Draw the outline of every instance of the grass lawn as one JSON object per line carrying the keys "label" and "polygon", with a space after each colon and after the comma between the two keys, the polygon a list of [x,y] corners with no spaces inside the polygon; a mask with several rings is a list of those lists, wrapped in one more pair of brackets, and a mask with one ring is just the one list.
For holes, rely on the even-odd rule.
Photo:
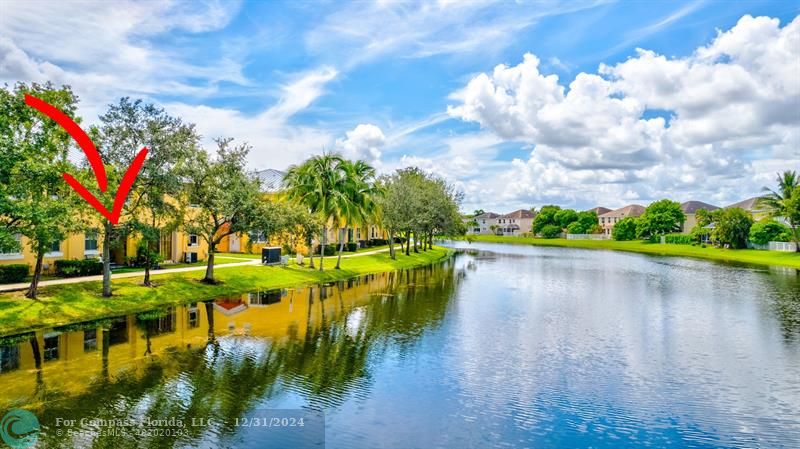
{"label": "grass lawn", "polygon": [[397,260],[391,260],[387,252],[342,260],[342,270],[334,270],[334,257],[326,258],[325,271],[321,272],[292,264],[288,267],[243,266],[216,269],[215,276],[221,283],[217,285],[207,285],[199,282],[203,272],[193,272],[166,274],[153,273],[154,288],[142,287],[140,277],[112,280],[114,296],[106,299],[101,296],[101,282],[89,282],[45,287],[41,288],[38,301],[24,298],[24,292],[13,292],[0,294],[0,335],[15,333],[143,311],[157,307],[206,300],[261,289],[283,288],[339,280],[370,273],[383,272],[426,265],[446,259],[452,254],[451,250],[437,247],[431,250],[407,256],[398,253]]}
{"label": "grass lawn", "polygon": [[589,240],[546,239],[527,237],[520,237],[490,236],[473,236],[474,241],[485,242],[535,245],[624,251],[669,256],[678,256],[699,258],[723,261],[790,267],[800,269],[800,253],[742,249],[738,250],[709,247],[705,248],[698,246],[670,244],[654,244],[637,241]]}

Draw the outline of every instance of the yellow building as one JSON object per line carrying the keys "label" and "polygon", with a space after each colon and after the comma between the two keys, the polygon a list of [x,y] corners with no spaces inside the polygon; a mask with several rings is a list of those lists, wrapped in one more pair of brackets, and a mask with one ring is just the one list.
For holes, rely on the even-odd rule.
{"label": "yellow building", "polygon": [[[327,242],[331,244],[340,244],[340,232],[344,237],[345,243],[353,243],[365,242],[372,239],[388,239],[386,232],[377,225],[357,226],[339,229],[331,219],[328,223]],[[243,233],[225,236],[217,248],[219,252],[247,253],[260,254],[262,248],[270,246],[283,246],[284,242],[274,238],[262,238],[251,241],[248,235]],[[284,189],[283,179],[287,173],[274,169],[265,169],[256,173],[261,182],[263,195],[266,200],[279,200],[279,195]],[[305,242],[294,242],[293,251],[304,253],[308,250]],[[318,235],[313,242],[314,246],[320,245]]]}

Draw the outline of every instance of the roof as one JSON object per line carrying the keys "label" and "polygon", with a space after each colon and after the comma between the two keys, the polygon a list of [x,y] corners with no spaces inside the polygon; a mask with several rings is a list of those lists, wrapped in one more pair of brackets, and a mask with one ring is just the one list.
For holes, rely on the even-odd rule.
{"label": "roof", "polygon": [[593,208],[586,211],[587,212],[594,212],[599,216],[607,213],[612,211],[611,209],[604,207],[599,206],[594,208]]}
{"label": "roof", "polygon": [[685,214],[695,214],[697,210],[702,209],[710,212],[719,209],[719,207],[700,201],[688,201],[681,204],[680,206],[682,210]]}
{"label": "roof", "polygon": [[759,211],[764,209],[758,206],[757,203],[761,197],[753,197],[733,204],[729,205],[725,207],[726,209],[733,208],[739,208],[743,209],[747,211]]}
{"label": "roof", "polygon": [[530,219],[534,218],[534,214],[530,210],[526,209],[520,209],[518,210],[504,215],[500,218],[523,219]]}
{"label": "roof", "polygon": [[285,186],[283,180],[286,174],[285,172],[273,169],[264,169],[266,170],[257,171],[256,175],[261,182],[263,192],[276,192],[282,190]]}
{"label": "roof", "polygon": [[501,215],[491,212],[485,212],[472,218],[477,219],[492,219],[497,218]]}
{"label": "roof", "polygon": [[637,204],[632,204],[600,215],[600,217],[610,218],[638,217],[642,215],[645,211],[645,207]]}

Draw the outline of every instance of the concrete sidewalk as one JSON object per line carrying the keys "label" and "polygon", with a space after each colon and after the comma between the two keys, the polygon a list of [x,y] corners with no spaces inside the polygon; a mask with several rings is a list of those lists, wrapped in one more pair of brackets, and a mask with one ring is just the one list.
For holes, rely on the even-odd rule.
{"label": "concrete sidewalk", "polygon": [[[103,275],[90,276],[49,280],[39,282],[39,287],[44,287],[58,285],[74,284],[83,282],[102,281]],[[198,271],[206,271],[206,265],[199,266],[154,270],[151,271],[151,276],[156,276],[164,274],[178,273]],[[224,256],[218,258],[242,260],[246,260],[246,262],[227,263],[223,264],[215,265],[214,269],[255,265],[261,265],[260,259],[249,259]],[[0,292],[7,292],[25,290],[29,287],[30,283],[17,283],[13,284],[4,284],[0,285]],[[144,271],[137,271],[135,272],[120,273],[111,275],[111,280],[126,278],[143,277]],[[356,257],[370,255],[382,252],[387,252],[388,248],[354,254],[343,255],[342,258]],[[326,261],[331,260],[335,260],[336,256],[325,256]]]}

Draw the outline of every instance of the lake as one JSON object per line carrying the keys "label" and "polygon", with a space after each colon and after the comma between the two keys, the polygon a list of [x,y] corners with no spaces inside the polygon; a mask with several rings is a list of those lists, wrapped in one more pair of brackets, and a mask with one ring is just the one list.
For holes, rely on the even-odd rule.
{"label": "lake", "polygon": [[1,338],[0,345],[0,411],[21,407],[32,411],[41,424],[37,447],[207,447],[446,448],[797,447],[800,437],[800,277],[797,270],[736,265],[605,251],[457,242],[450,245],[465,249],[458,257],[441,265],[399,272],[371,275],[337,283],[248,294]]}

